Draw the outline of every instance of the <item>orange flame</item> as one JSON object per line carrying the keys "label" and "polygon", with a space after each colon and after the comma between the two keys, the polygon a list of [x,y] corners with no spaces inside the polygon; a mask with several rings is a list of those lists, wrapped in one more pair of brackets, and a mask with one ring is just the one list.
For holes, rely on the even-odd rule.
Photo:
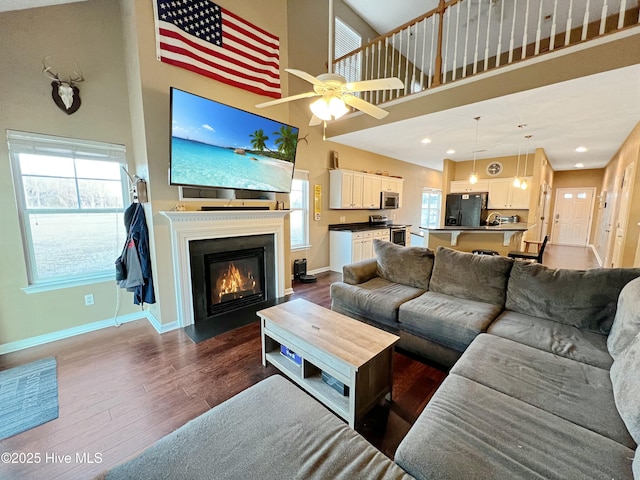
{"label": "orange flame", "polygon": [[256,294],[256,281],[251,272],[244,276],[239,269],[230,261],[226,272],[220,275],[216,283],[216,289],[218,293],[218,303],[222,301],[224,295],[236,293],[243,293],[249,291]]}

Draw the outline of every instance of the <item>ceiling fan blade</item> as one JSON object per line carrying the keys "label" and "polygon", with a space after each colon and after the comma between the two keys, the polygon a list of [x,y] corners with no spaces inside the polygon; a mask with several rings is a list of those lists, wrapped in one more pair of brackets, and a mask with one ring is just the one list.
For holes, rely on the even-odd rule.
{"label": "ceiling fan blade", "polygon": [[309,126],[316,126],[321,124],[323,120],[318,117],[314,115],[310,118]]}
{"label": "ceiling fan blade", "polygon": [[268,107],[279,104],[300,99],[305,98],[313,97],[319,95],[315,92],[306,92],[303,93],[278,99],[261,103],[254,106],[257,108],[261,108]]}
{"label": "ceiling fan blade", "polygon": [[372,116],[377,119],[381,119],[387,116],[389,112],[355,96],[351,95],[343,95],[342,99],[346,104],[351,106],[367,114]]}
{"label": "ceiling fan blade", "polygon": [[301,70],[287,68],[286,71],[312,84],[318,86],[326,86],[326,84],[310,74]]}
{"label": "ceiling fan blade", "polygon": [[355,92],[377,90],[383,90],[400,89],[404,88],[404,83],[396,77],[391,77],[382,79],[366,80],[357,82],[347,83],[345,87],[348,91]]}

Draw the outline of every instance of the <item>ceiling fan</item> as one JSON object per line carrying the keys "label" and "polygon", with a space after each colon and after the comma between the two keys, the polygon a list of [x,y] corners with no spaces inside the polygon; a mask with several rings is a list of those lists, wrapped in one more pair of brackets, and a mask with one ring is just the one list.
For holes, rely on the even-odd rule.
{"label": "ceiling fan", "polygon": [[289,73],[313,84],[313,91],[303,93],[279,99],[257,104],[256,108],[262,108],[300,99],[318,96],[322,97],[309,105],[313,114],[309,124],[313,126],[334,119],[338,119],[349,111],[347,105],[355,109],[372,116],[377,119],[381,119],[388,115],[387,111],[360,98],[358,92],[400,89],[404,88],[404,83],[398,78],[394,77],[353,82],[348,82],[344,76],[332,72],[333,58],[334,51],[333,46],[334,27],[333,0],[329,0],[329,12],[328,73],[321,74],[316,77],[304,71],[295,69],[284,69]]}
{"label": "ceiling fan", "polygon": [[315,77],[303,71],[294,69],[284,69],[288,72],[302,79],[307,81],[313,85],[313,91],[303,93],[279,99],[266,102],[256,105],[258,109],[300,99],[321,96],[321,98],[310,105],[313,115],[309,125],[317,125],[324,121],[339,118],[349,111],[346,104],[375,118],[381,119],[388,115],[387,111],[356,96],[357,92],[398,89],[404,88],[403,82],[395,77],[354,82],[347,82],[344,76],[334,73],[321,74]]}

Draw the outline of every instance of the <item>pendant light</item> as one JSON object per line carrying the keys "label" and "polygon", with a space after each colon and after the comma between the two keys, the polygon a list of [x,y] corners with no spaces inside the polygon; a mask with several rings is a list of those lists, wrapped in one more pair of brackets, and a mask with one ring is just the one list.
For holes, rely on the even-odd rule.
{"label": "pendant light", "polygon": [[519,173],[519,167],[521,152],[521,148],[519,145],[517,164],[517,170],[516,175],[513,181],[513,185],[516,189],[521,187],[521,182],[518,175]]}
{"label": "pendant light", "polygon": [[478,177],[476,171],[476,159],[478,139],[478,132],[479,122],[482,117],[474,117],[474,120],[476,120],[475,146],[473,153],[473,166],[471,174],[469,178],[469,184],[476,184],[478,181]]}
{"label": "pendant light", "polygon": [[[518,147],[517,169],[515,179],[514,177],[513,183],[513,187],[517,188],[521,188],[521,181],[519,178],[519,166],[521,154],[521,142]],[[517,127],[522,130],[526,127],[526,124],[521,124]]]}
{"label": "pendant light", "polygon": [[527,171],[528,156],[529,150],[530,139],[533,135],[528,135],[524,137],[527,139],[527,148],[525,156],[525,163],[524,172],[523,179],[521,183],[520,187],[522,190],[526,190],[528,186],[526,179],[524,177],[526,177]]}

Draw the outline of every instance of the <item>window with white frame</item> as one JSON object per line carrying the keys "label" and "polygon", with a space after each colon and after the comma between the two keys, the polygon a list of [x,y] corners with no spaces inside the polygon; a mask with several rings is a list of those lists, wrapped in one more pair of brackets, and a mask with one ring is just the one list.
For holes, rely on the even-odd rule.
{"label": "window with white frame", "polygon": [[290,221],[291,250],[297,250],[310,248],[309,241],[309,175],[307,171],[295,169],[290,196],[290,213],[289,215]]}
{"label": "window with white frame", "polygon": [[[362,39],[360,34],[340,18],[336,17],[334,25],[334,60],[360,48],[362,44]],[[344,76],[348,82],[353,82],[361,80],[361,64],[362,54],[358,53],[357,55],[350,57],[335,65],[335,73],[339,74]]]}
{"label": "window with white frame", "polygon": [[126,236],[123,215],[125,200],[128,196],[127,179],[121,166],[125,165],[125,146],[13,131],[7,131],[7,135],[29,279],[29,284],[36,290],[74,285],[115,277],[114,262],[121,252]]}
{"label": "window with white frame", "polygon": [[421,220],[420,227],[438,228],[440,221],[440,215],[442,195],[441,190],[428,188],[424,188],[422,195]]}

